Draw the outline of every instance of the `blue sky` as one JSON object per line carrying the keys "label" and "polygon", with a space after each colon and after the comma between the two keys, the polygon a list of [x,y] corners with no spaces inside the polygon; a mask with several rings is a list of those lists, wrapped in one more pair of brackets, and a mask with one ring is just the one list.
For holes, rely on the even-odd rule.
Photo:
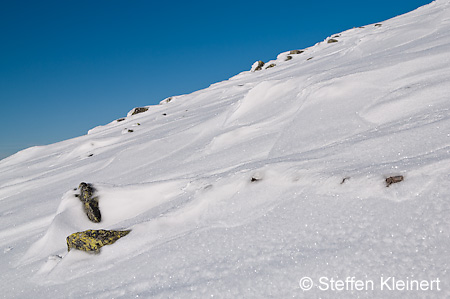
{"label": "blue sky", "polygon": [[323,1],[166,1],[115,0],[12,1],[0,0],[0,7],[0,126],[0,159],[31,146],[48,144],[83,135],[90,129],[126,115],[133,107],[155,104],[170,96],[188,93],[207,87],[213,83],[225,80],[242,71],[249,70],[254,61],[274,59],[280,52],[308,47],[330,35],[355,27],[385,20],[431,2],[431,0]]}

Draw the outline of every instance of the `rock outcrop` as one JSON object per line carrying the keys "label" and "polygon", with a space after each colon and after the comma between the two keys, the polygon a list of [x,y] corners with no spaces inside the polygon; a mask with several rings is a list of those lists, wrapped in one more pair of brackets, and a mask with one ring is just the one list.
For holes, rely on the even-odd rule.
{"label": "rock outcrop", "polygon": [[254,63],[252,67],[252,71],[254,72],[257,71],[262,70],[262,69],[265,64],[263,61],[258,61]]}
{"label": "rock outcrop", "polygon": [[86,214],[89,220],[93,222],[98,223],[101,221],[101,215],[98,202],[98,197],[94,197],[95,190],[91,184],[86,183],[82,182],[79,186],[80,193],[78,197],[83,204],[83,207]]}
{"label": "rock outcrop", "polygon": [[146,107],[136,107],[138,108],[134,108],[131,112],[131,113],[129,114],[134,115],[148,111],[148,108]]}

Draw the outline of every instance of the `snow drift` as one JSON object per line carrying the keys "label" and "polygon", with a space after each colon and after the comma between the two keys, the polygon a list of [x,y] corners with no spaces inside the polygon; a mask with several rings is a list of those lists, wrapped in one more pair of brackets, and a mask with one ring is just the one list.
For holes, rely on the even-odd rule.
{"label": "snow drift", "polygon": [[[125,297],[198,298],[212,297],[241,298],[287,297],[368,298],[446,298],[450,296],[449,250],[450,246],[450,100],[450,1],[437,0],[412,12],[381,23],[348,30],[330,37],[298,54],[282,53],[266,64],[274,67],[244,72],[192,94],[174,97],[141,113],[90,130],[87,135],[46,146],[29,148],[0,162],[0,243],[3,249],[1,284],[4,297],[83,297],[104,298]],[[74,250],[67,253],[65,238],[72,233],[87,229],[131,229],[131,233],[94,255]],[[82,181],[93,183],[98,192],[102,221],[96,224],[87,219],[73,189]],[[324,278],[344,281],[348,278],[374,283],[363,289],[325,289]],[[392,278],[405,282],[426,281],[433,285],[426,290],[408,289],[380,283],[380,279],[392,283]],[[405,180],[387,188],[384,179],[393,175],[403,175]],[[311,279],[312,289],[303,284],[305,276]]]}

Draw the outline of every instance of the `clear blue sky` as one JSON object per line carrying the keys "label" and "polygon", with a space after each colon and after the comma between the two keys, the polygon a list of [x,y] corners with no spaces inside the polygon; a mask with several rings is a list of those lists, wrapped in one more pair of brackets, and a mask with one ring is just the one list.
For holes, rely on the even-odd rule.
{"label": "clear blue sky", "polygon": [[215,82],[222,81],[244,70],[249,70],[254,61],[274,59],[281,52],[310,46],[330,35],[351,28],[381,21],[412,10],[432,0],[386,0],[368,1],[354,0],[328,1],[245,1],[210,1],[73,0],[43,1],[29,0],[0,0],[0,126],[0,159],[30,146],[47,144],[86,134],[88,130],[123,116],[135,106],[156,104],[168,96],[188,93],[204,88]]}

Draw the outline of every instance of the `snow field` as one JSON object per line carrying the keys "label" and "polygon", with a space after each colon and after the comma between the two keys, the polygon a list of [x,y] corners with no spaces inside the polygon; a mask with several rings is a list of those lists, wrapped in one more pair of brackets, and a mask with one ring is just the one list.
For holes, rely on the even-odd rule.
{"label": "snow field", "polygon": [[[249,71],[191,94],[176,97],[141,113],[91,129],[87,135],[46,146],[27,149],[0,162],[0,244],[3,249],[1,283],[5,297],[86,297],[225,298],[445,298],[450,296],[448,265],[450,234],[449,202],[450,119],[448,95],[450,79],[450,6],[447,0],[439,0],[410,13],[381,23],[352,29],[330,37],[285,61],[288,52],[281,53],[273,62],[275,67],[254,72]],[[441,290],[415,291],[383,291],[378,283],[373,290],[322,291],[317,287],[321,277],[380,281],[380,277],[442,281]],[[65,238],[74,231],[101,229],[132,229],[131,233],[95,255],[73,250],[68,253]],[[89,222],[74,189],[81,181],[93,183],[98,195],[103,222],[96,224]],[[309,276],[316,285],[309,291],[302,291],[298,280]],[[403,182],[386,187],[385,177],[403,175]],[[329,38],[336,38],[338,43],[326,43]]]}

